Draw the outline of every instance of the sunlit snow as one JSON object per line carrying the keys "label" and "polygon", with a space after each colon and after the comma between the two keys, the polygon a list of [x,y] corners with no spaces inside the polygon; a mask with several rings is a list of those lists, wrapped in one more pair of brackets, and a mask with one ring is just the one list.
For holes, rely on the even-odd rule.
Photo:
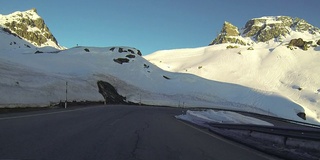
{"label": "sunlit snow", "polygon": [[[179,107],[201,107],[237,110],[265,114],[300,121],[319,124],[320,88],[319,76],[320,70],[319,64],[320,60],[319,47],[313,48],[306,52],[299,49],[291,50],[286,47],[286,42],[252,43],[253,50],[248,50],[248,45],[233,49],[226,49],[227,44],[217,45],[198,48],[160,51],[144,57],[137,55],[137,49],[130,47],[119,46],[111,47],[90,47],[80,46],[64,50],[57,50],[55,46],[37,47],[0,29],[0,42],[1,46],[0,51],[0,107],[39,106],[46,106],[65,100],[66,94],[65,90],[68,89],[68,101],[105,101],[98,91],[97,81],[105,81],[114,86],[121,95],[126,97],[127,102],[141,103],[149,105],[155,105]],[[113,59],[126,58],[127,54],[134,54],[135,58],[129,58],[128,63],[118,64]],[[296,115],[301,112],[307,113],[307,120],[303,120]],[[136,51],[134,53],[129,53],[128,49]],[[127,51],[121,53],[120,48]],[[303,38],[312,38],[311,35]]]}
{"label": "sunlit snow", "polygon": [[187,121],[197,124],[202,125],[205,123],[211,123],[230,124],[249,124],[256,125],[273,126],[273,124],[267,122],[259,119],[247,116],[242,115],[238,113],[229,111],[216,111],[212,110],[200,111],[191,111],[189,110],[184,114],[176,116],[176,118]]}
{"label": "sunlit snow", "polygon": [[[320,59],[319,46],[309,48],[308,52],[298,48],[291,50],[286,47],[291,38],[284,38],[282,42],[270,41],[266,43],[254,43],[250,46],[244,46],[239,45],[239,48],[229,49],[225,49],[229,44],[222,44],[204,47],[188,49],[180,49],[159,51],[143,57],[157,66],[167,71],[191,74],[216,82],[222,82],[244,86],[256,93],[254,94],[247,94],[242,90],[238,92],[232,99],[243,104],[247,104],[282,117],[286,117],[290,114],[285,111],[287,107],[297,111],[302,109],[309,118],[319,122],[320,118],[320,95],[318,90],[320,89]],[[291,31],[292,37],[300,37],[306,40],[320,39],[319,35],[304,34]],[[264,95],[269,98],[263,99],[258,95]],[[251,46],[254,50],[248,50]]]}

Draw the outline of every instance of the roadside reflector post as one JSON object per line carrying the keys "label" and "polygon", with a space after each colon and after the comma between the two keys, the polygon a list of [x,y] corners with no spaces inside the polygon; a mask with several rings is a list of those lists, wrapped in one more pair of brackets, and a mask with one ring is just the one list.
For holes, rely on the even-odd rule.
{"label": "roadside reflector post", "polygon": [[67,100],[68,96],[67,98],[68,88],[68,82],[66,80],[66,88],[65,92],[66,90],[65,99],[65,104],[64,108],[67,108]]}

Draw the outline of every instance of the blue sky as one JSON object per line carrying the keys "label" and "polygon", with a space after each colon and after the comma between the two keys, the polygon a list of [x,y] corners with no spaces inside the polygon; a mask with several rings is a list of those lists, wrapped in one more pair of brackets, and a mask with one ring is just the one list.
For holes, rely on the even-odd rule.
{"label": "blue sky", "polygon": [[208,45],[216,36],[220,31],[224,20],[230,22],[240,28],[250,19],[265,16],[272,16],[283,15],[301,18],[314,25],[320,27],[320,8],[320,0],[89,0],[60,0],[48,1],[30,0],[23,2],[20,0],[0,0],[0,14],[7,14],[17,11],[24,11],[32,8],[36,8],[39,14],[45,21],[50,30],[57,39],[60,45],[70,48],[77,45],[102,47],[107,46],[131,46],[140,49],[144,55],[160,50],[168,49],[200,47]]}

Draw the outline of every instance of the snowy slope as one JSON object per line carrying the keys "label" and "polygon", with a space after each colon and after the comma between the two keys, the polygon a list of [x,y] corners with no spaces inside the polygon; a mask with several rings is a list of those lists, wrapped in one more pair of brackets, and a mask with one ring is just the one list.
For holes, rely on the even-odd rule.
{"label": "snowy slope", "polygon": [[[119,47],[106,48],[86,47],[78,47],[54,53],[48,53],[34,54],[34,49],[15,49],[4,52],[0,52],[0,74],[2,75],[0,79],[1,92],[0,102],[2,107],[13,106],[11,107],[20,106],[33,105],[44,106],[54,102],[63,101],[65,96],[65,82],[68,81],[68,93],[69,101],[83,101],[87,100],[94,101],[102,101],[103,97],[98,92],[97,81],[100,80],[106,81],[114,85],[120,94],[126,97],[128,101],[156,105],[167,105],[179,107],[216,107],[229,109],[242,110],[283,117],[300,121],[304,121],[296,115],[299,112],[304,112],[305,109],[282,96],[276,93],[262,91],[249,88],[234,84],[224,83],[209,80],[190,74],[175,73],[164,71],[136,54],[137,50],[133,48],[121,47],[125,50],[131,49],[135,51],[135,54],[127,52],[119,52]],[[130,58],[129,63],[118,64],[113,60],[119,58],[124,58],[129,54],[135,55],[135,58]],[[311,123],[318,123],[314,116],[310,116],[307,121]],[[87,48],[89,52],[85,51]]]}
{"label": "snowy slope", "polygon": [[[206,107],[239,110],[271,115],[301,121],[318,124],[320,120],[317,107],[319,96],[319,86],[317,81],[318,57],[319,48],[315,48],[306,56],[305,52],[298,50],[289,50],[290,54],[282,51],[287,47],[277,43],[261,44],[254,46],[255,50],[251,51],[244,47],[226,50],[224,44],[207,47],[166,51],[160,51],[149,56],[141,57],[137,49],[129,47],[79,47],[63,50],[59,50],[52,46],[44,47],[35,46],[29,42],[0,29],[0,107],[37,106],[46,106],[51,103],[64,102],[66,82],[68,82],[68,101],[103,101],[103,97],[98,91],[97,81],[101,80],[111,83],[123,97],[128,101],[153,105],[163,105],[179,107]],[[308,116],[306,121],[296,115],[301,112],[305,112]],[[118,63],[114,60],[122,58],[128,59],[128,63]],[[313,70],[306,71],[307,66]],[[277,65],[273,65],[275,61]]]}
{"label": "snowy slope", "polygon": [[[251,88],[258,93],[269,95],[277,95],[285,99],[292,104],[287,104],[288,107],[294,104],[303,107],[307,115],[319,120],[320,114],[320,74],[320,47],[310,48],[307,52],[300,49],[291,50],[287,48],[287,42],[270,42],[268,43],[256,43],[251,47],[255,50],[248,50],[249,46],[239,46],[239,48],[229,49],[225,48],[231,44],[222,44],[199,48],[170,50],[159,51],[144,57],[151,62],[161,68],[168,71],[193,74],[213,81],[225,82],[239,85]],[[280,110],[285,104],[275,105],[272,101],[256,99],[252,106],[261,105],[265,106],[267,110]],[[243,96],[243,93],[238,92],[239,96]],[[249,98],[244,96],[243,98]]]}

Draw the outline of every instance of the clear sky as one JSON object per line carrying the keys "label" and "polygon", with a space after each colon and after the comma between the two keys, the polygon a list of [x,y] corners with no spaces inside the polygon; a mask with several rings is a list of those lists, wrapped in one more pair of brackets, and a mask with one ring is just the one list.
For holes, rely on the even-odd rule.
{"label": "clear sky", "polygon": [[49,1],[29,0],[25,1],[19,0],[0,0],[0,14],[7,14],[17,11],[24,11],[32,8],[36,8],[39,14],[45,21],[50,30],[57,39],[60,45],[70,48],[77,45],[102,47],[113,46],[129,46],[141,49],[143,56],[158,50],[207,46],[216,36],[220,31],[224,21],[230,22],[240,28],[244,27],[245,23],[250,19],[265,16],[275,16],[282,15],[302,18],[311,24],[320,27],[320,0],[59,0]]}

